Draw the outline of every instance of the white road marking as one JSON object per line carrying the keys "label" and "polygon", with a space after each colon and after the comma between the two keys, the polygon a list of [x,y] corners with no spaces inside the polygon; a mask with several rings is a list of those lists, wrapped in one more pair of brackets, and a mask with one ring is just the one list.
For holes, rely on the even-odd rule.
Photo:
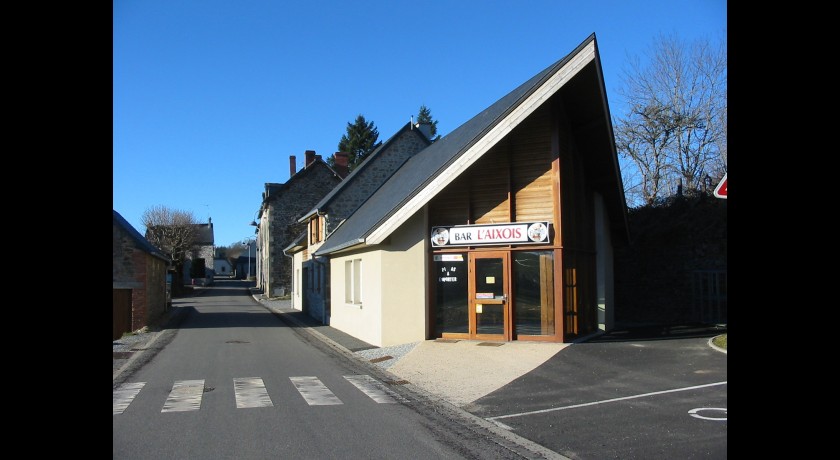
{"label": "white road marking", "polygon": [[[205,380],[180,380],[174,383],[161,412],[177,412],[199,410],[202,402]],[[274,407],[273,402],[268,394],[263,380],[257,376],[247,378],[233,378],[236,408]],[[337,397],[316,377],[306,376],[302,377],[288,377],[309,405],[340,405],[344,403]],[[409,401],[407,399],[387,387],[381,382],[368,375],[349,375],[344,378],[376,402],[385,404]],[[137,383],[124,383],[114,390],[113,399],[113,415],[122,414],[145,385],[145,381]]]}
{"label": "white road marking", "polygon": [[727,384],[727,381],[701,385],[676,389],[667,390],[642,394],[638,395],[611,399],[555,408],[504,415],[487,418],[486,420],[491,421],[507,418],[544,413],[556,411],[583,407],[614,402],[640,398],[650,396],[690,390],[714,386]]}
{"label": "white road marking", "polygon": [[[700,408],[696,408],[688,411],[689,415],[696,418],[715,421],[727,421],[727,408],[714,408],[702,407]],[[724,416],[722,417],[714,417],[704,416],[697,413],[701,411],[722,411]]]}
{"label": "white road marking", "polygon": [[289,377],[292,382],[309,405],[338,405],[343,404],[341,400],[334,395],[317,377],[307,376],[305,377]]}
{"label": "white road marking", "polygon": [[407,402],[407,400],[386,387],[379,381],[368,375],[351,375],[343,377],[372,399],[378,403],[396,403],[398,399],[403,402]]}
{"label": "white road marking", "polygon": [[251,378],[234,378],[234,384],[236,407],[241,408],[273,407],[273,404],[267,392],[266,388],[262,379],[257,377]]}
{"label": "white road marking", "polygon": [[119,386],[117,390],[114,391],[113,398],[113,415],[122,414],[129,405],[144,386],[146,382],[139,382],[137,383],[125,383]]}
{"label": "white road marking", "polygon": [[192,380],[176,381],[165,403],[161,412],[174,412],[199,410],[201,403],[204,390],[204,379],[199,380]]}

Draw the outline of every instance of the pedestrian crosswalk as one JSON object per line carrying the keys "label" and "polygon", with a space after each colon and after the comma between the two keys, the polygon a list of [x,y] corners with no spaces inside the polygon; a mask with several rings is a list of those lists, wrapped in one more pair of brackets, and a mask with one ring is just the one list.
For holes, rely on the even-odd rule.
{"label": "pedestrian crosswalk", "polygon": [[[200,410],[205,389],[205,379],[175,381],[162,407],[161,412],[183,412]],[[233,378],[234,396],[236,409],[267,407],[274,407],[274,403],[269,395],[265,382],[259,377]],[[288,379],[307,404],[314,406],[327,405],[340,405],[344,403],[316,376],[295,376]],[[408,400],[369,375],[347,375],[343,378],[376,403],[385,404],[400,402],[408,402]],[[146,382],[123,383],[113,392],[113,415],[119,415],[125,411],[145,386]]]}

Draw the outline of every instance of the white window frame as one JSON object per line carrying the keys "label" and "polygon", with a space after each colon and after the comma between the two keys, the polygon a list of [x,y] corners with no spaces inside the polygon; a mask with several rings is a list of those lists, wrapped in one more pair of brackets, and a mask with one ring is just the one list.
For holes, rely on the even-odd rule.
{"label": "white window frame", "polygon": [[353,305],[362,305],[362,260],[360,259],[345,260],[345,303]]}

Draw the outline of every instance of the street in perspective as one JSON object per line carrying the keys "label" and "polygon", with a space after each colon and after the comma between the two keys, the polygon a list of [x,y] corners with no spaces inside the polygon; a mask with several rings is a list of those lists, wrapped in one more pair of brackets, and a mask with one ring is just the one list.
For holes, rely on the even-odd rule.
{"label": "street in perspective", "polygon": [[[693,325],[616,330],[570,344],[430,340],[393,347],[374,347],[326,325],[316,323],[281,299],[265,297],[250,281],[220,278],[187,296],[173,299],[168,322],[154,331],[114,340],[113,458],[388,458],[494,458],[726,458],[726,352],[712,345],[711,338],[719,333],[714,327]],[[463,363],[439,357],[457,354]]]}

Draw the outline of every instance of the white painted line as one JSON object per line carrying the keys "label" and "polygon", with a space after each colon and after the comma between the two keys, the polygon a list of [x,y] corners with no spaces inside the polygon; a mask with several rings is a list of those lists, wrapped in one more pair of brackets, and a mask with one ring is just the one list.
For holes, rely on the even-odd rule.
{"label": "white painted line", "polygon": [[299,392],[309,405],[338,405],[343,404],[341,400],[334,395],[317,377],[307,376],[305,377],[289,377]]}
{"label": "white painted line", "polygon": [[407,402],[407,400],[386,387],[380,382],[368,375],[349,375],[343,377],[372,399],[378,403],[396,403],[398,399],[403,402]]}
{"label": "white painted line", "polygon": [[493,421],[499,419],[516,417],[520,416],[537,414],[569,409],[584,407],[626,400],[634,399],[651,396],[676,392],[692,390],[702,388],[727,384],[727,381],[701,385],[676,389],[667,390],[637,395],[611,399],[555,408],[504,415],[487,418],[486,420]]}
{"label": "white painted line", "polygon": [[192,380],[176,381],[165,403],[161,412],[176,412],[198,410],[200,407],[204,390],[204,379],[199,380]]}
{"label": "white painted line", "polygon": [[[715,421],[727,421],[727,408],[712,408],[704,407],[702,408],[696,408],[688,411],[689,415],[696,418]],[[722,411],[724,416],[725,417],[710,417],[697,414],[701,411]]]}
{"label": "white painted line", "polygon": [[124,411],[144,386],[146,382],[140,382],[138,383],[125,383],[119,386],[118,389],[114,391],[113,398],[113,415],[122,414]]}
{"label": "white painted line", "polygon": [[233,378],[234,384],[236,407],[240,408],[273,407],[273,404],[267,391],[262,378],[252,377],[254,378]]}

